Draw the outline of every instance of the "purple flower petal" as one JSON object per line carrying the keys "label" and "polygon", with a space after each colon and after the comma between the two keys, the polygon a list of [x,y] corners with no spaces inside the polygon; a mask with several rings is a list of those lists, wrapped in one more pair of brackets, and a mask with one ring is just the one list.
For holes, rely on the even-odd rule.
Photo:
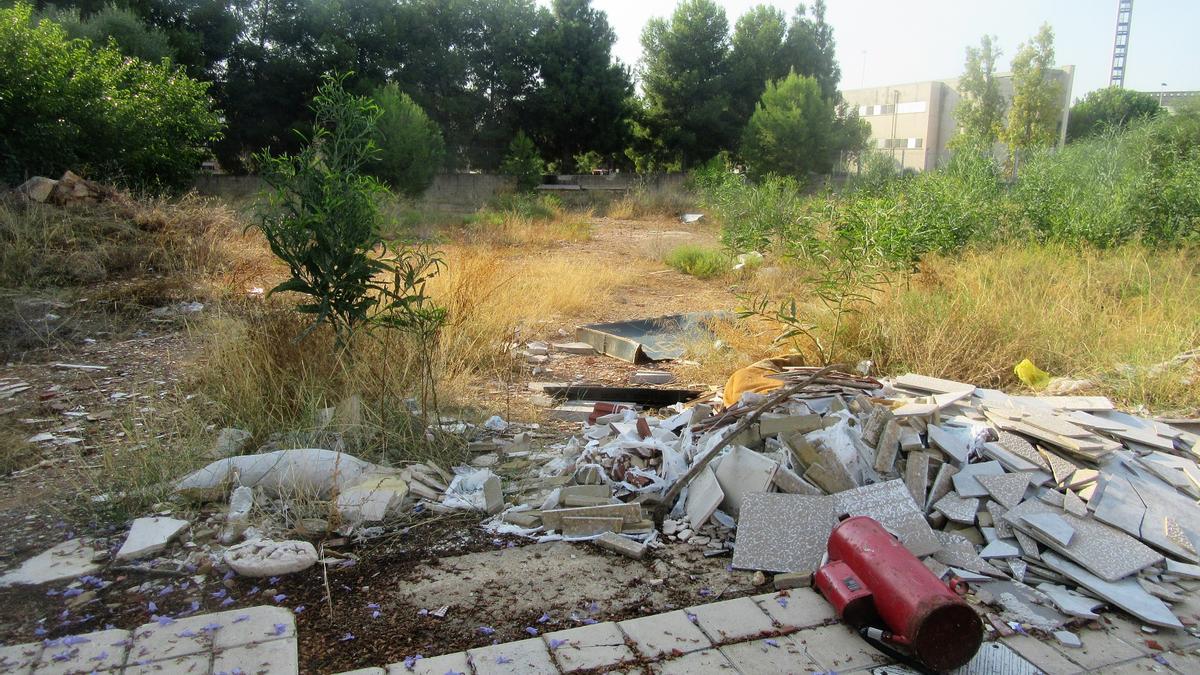
{"label": "purple flower petal", "polygon": [[340,642],[345,642],[355,640],[356,636],[349,632],[348,632],[339,639]]}
{"label": "purple flower petal", "polygon": [[107,651],[103,651],[97,655],[90,658],[89,660],[99,661],[103,661],[109,658],[109,655]]}
{"label": "purple flower petal", "polygon": [[235,576],[235,572],[233,570],[229,570],[223,575],[222,580],[225,581],[231,580]]}
{"label": "purple flower petal", "polygon": [[550,650],[556,650],[560,647],[567,643],[568,641],[564,639],[549,639],[549,646]]}
{"label": "purple flower petal", "polygon": [[250,617],[247,613],[236,617],[231,623],[238,623],[246,621],[250,619]]}
{"label": "purple flower petal", "polygon": [[286,600],[288,596],[282,593],[278,593],[272,598],[275,603],[281,603]]}
{"label": "purple flower petal", "polygon": [[153,613],[157,613],[158,609],[157,604],[153,601],[149,601],[147,604],[147,608],[149,612]]}
{"label": "purple flower petal", "polygon": [[268,584],[272,586],[273,586],[277,585],[280,579],[276,576],[273,576],[268,579]]}
{"label": "purple flower petal", "polygon": [[532,636],[536,636],[539,635],[539,631],[535,627],[530,626],[525,628],[525,632]]}
{"label": "purple flower petal", "polygon": [[306,608],[304,605],[299,605],[293,609],[293,612],[298,615],[304,612]]}
{"label": "purple flower petal", "polygon": [[778,642],[776,640],[772,639],[768,639],[764,640],[764,643],[772,647],[779,648],[780,646]]}
{"label": "purple flower petal", "polygon": [[227,589],[222,588],[217,591],[212,593],[211,596],[216,599],[221,599],[226,597],[228,593]]}
{"label": "purple flower petal", "polygon": [[282,635],[287,631],[287,626],[282,623],[276,623],[273,627],[273,635],[278,636]]}
{"label": "purple flower petal", "polygon": [[152,616],[152,620],[158,623],[159,627],[164,627],[175,623],[175,619],[168,616],[162,615],[164,616]]}
{"label": "purple flower petal", "polygon": [[382,615],[382,613],[378,610],[373,610],[371,616],[372,619],[379,619]]}
{"label": "purple flower petal", "polygon": [[369,609],[375,610],[380,609],[380,605],[377,603],[372,602],[367,604],[366,607]]}
{"label": "purple flower petal", "polygon": [[513,662],[512,659],[501,655],[496,657],[496,663],[501,665],[505,664],[509,664]]}
{"label": "purple flower petal", "polygon": [[77,588],[66,589],[62,594],[64,598],[76,597],[83,594],[85,592],[81,589]]}
{"label": "purple flower petal", "polygon": [[550,616],[548,612],[544,612],[537,620],[538,623],[545,623],[550,620]]}
{"label": "purple flower petal", "polygon": [[693,623],[698,623],[698,619],[697,615],[689,612],[685,612],[686,615],[689,621]]}
{"label": "purple flower petal", "polygon": [[599,622],[595,619],[590,617],[588,618],[583,619],[582,623],[586,625],[593,625]]}
{"label": "purple flower petal", "polygon": [[477,631],[483,635],[487,635],[489,636],[495,633],[495,629],[489,626],[480,626]]}
{"label": "purple flower petal", "polygon": [[595,601],[593,601],[588,604],[587,611],[591,613],[595,613],[599,611],[599,604]]}
{"label": "purple flower petal", "polygon": [[196,637],[197,633],[190,629],[186,629],[177,634],[176,633],[177,637],[184,637],[189,638]]}
{"label": "purple flower petal", "polygon": [[211,622],[202,627],[202,631],[207,632],[214,632],[222,628],[221,624],[213,622]]}
{"label": "purple flower petal", "polygon": [[781,596],[776,598],[776,602],[782,607],[785,608],[788,606],[788,602],[787,598]]}
{"label": "purple flower petal", "polygon": [[416,655],[407,656],[403,660],[403,664],[407,670],[414,670],[416,661],[422,659],[422,655],[418,654]]}
{"label": "purple flower petal", "polygon": [[703,588],[699,590],[699,595],[702,597],[707,597],[712,595],[711,589],[707,588]]}
{"label": "purple flower petal", "polygon": [[220,604],[221,607],[227,607],[235,603],[234,598],[230,597],[226,597]]}
{"label": "purple flower petal", "polygon": [[175,589],[173,585],[168,585],[159,591],[158,596],[164,596],[173,592]]}
{"label": "purple flower petal", "polygon": [[260,590],[261,590],[259,586],[253,586],[248,593],[248,595],[254,595],[260,592]]}
{"label": "purple flower petal", "polygon": [[424,608],[421,608],[417,613],[418,616],[427,616],[428,614],[428,610]]}
{"label": "purple flower petal", "polygon": [[70,650],[66,650],[52,655],[52,661],[59,662],[69,660],[73,658],[77,652],[74,653]]}

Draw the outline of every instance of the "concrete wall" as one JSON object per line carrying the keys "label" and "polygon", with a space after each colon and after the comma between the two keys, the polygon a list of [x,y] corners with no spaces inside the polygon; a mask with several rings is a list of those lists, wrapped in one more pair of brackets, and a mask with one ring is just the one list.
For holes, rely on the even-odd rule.
{"label": "concrete wall", "polygon": [[[515,186],[514,178],[496,174],[456,173],[439,175],[416,203],[419,208],[460,212],[473,212],[486,204],[499,194],[512,190]],[[654,188],[682,188],[687,176],[683,174],[658,174],[643,176],[629,174],[591,175],[558,175],[558,184],[579,185],[582,190],[564,191],[559,196],[572,194],[571,199],[579,200],[605,194],[618,195],[630,189],[642,186]],[[253,197],[266,186],[258,176],[198,175],[193,185],[200,194],[218,196],[234,199]]]}

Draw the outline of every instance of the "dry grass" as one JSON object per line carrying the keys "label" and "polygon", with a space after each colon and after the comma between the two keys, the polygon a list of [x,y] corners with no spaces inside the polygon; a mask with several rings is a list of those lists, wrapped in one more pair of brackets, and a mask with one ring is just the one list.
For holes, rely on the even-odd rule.
{"label": "dry grass", "polygon": [[632,189],[620,197],[607,203],[603,210],[605,216],[612,218],[626,220],[635,220],[665,217],[678,217],[681,213],[697,209],[698,200],[694,195],[681,186],[644,186]]}
{"label": "dry grass", "polygon": [[[915,372],[1007,389],[1020,388],[1012,368],[1025,357],[1053,375],[1090,379],[1096,383],[1094,392],[1108,395],[1126,406],[1145,406],[1157,411],[1194,411],[1200,408],[1200,366],[1194,363],[1159,369],[1153,367],[1200,344],[1200,259],[1194,249],[1155,250],[1133,245],[1107,251],[1011,244],[952,256],[925,258],[917,275],[896,279],[858,309],[839,336],[840,360],[872,359],[880,373]],[[779,328],[763,322],[744,322],[725,330],[725,341],[747,357],[710,356],[703,366],[721,374],[753,357],[790,351],[787,345],[770,345]],[[785,275],[759,275],[758,286],[781,296],[796,292],[802,300],[806,289],[788,286]],[[828,337],[832,318],[812,302],[801,309]],[[811,345],[799,341],[799,350],[812,355]]]}

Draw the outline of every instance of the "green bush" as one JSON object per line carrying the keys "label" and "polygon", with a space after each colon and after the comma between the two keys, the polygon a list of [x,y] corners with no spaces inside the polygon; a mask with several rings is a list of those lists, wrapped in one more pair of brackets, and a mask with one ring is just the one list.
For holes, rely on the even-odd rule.
{"label": "green bush", "polygon": [[375,90],[374,99],[381,112],[376,125],[375,140],[380,152],[368,166],[369,172],[389,184],[396,192],[410,198],[419,197],[429,186],[442,165],[445,155],[445,145],[440,129],[416,103],[393,82]]}
{"label": "green bush", "polygon": [[0,10],[0,179],[16,182],[31,174],[56,176],[69,169],[88,177],[122,181],[148,188],[180,188],[188,182],[207,153],[206,145],[220,135],[221,123],[208,95],[208,84],[191,79],[167,62],[149,63],[126,57],[112,47],[93,48],[86,40],[70,40],[61,26],[45,19],[34,24],[30,5],[19,4]]}
{"label": "green bush", "polygon": [[541,183],[544,164],[533,141],[523,132],[518,132],[510,144],[508,153],[501,166],[501,173],[516,178],[516,189],[520,192],[530,192]]}
{"label": "green bush", "polygon": [[682,273],[702,279],[707,279],[725,275],[731,268],[731,262],[729,257],[725,252],[718,249],[691,244],[687,244],[674,248],[664,258],[664,263]]}

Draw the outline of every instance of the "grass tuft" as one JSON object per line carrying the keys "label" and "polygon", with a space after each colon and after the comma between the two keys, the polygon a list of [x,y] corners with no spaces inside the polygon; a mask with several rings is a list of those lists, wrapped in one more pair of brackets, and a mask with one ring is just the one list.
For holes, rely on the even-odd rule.
{"label": "grass tuft", "polygon": [[668,252],[664,259],[664,263],[680,272],[702,279],[709,279],[725,275],[731,270],[731,262],[727,254],[720,249],[690,244],[686,244],[677,247]]}

